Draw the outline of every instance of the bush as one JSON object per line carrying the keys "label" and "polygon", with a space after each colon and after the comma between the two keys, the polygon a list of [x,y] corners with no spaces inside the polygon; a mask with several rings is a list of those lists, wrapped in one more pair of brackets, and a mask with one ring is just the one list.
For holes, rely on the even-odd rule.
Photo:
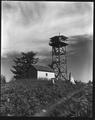
{"label": "bush", "polygon": [[1,83],[0,81],[1,85],[7,84],[6,83],[6,79],[4,75],[1,75],[0,77],[1,81],[0,79]]}
{"label": "bush", "polygon": [[54,107],[54,105],[52,106],[51,107],[51,108],[47,110],[47,114],[46,112],[43,116],[46,116],[57,117],[55,116],[59,117],[57,116],[72,117],[92,117],[92,87],[90,86],[86,86],[86,85],[85,83],[85,87],[86,88],[82,89],[69,98],[67,97],[68,95],[64,98],[66,99],[65,101],[61,99],[61,100],[60,104],[57,105],[56,103]]}
{"label": "bush", "polygon": [[1,91],[3,91],[1,95],[1,115],[5,115],[10,114],[16,116],[28,116],[26,115],[31,116],[36,110],[37,108],[38,110],[37,106],[39,106],[39,101],[35,98],[36,97],[32,95],[32,91],[29,91],[29,90],[22,86],[18,86],[12,85],[14,86],[10,85],[10,87],[6,89],[7,88],[2,88],[3,90]]}
{"label": "bush", "polygon": [[[69,81],[63,81],[61,80],[55,81],[55,85],[54,83],[53,85],[51,81],[40,80],[22,79],[23,80],[18,80],[12,81],[4,86],[1,86],[1,115],[4,116],[9,114],[15,116],[32,116],[39,112],[43,109],[47,109],[48,108],[54,104],[56,104],[61,99],[66,98],[68,94],[70,94],[79,89],[80,88],[76,85],[74,85]],[[88,114],[90,117],[92,112],[91,110],[92,102],[92,86],[89,86],[89,85],[85,88],[85,92],[82,91],[78,94],[74,96],[73,97],[72,99],[68,99],[64,106],[63,104],[62,104],[58,106],[57,107],[56,109],[54,108],[51,114],[52,117],[52,113],[54,117],[56,115],[59,116],[72,116],[72,114],[75,115],[79,112],[77,108],[81,108],[80,111],[80,116],[86,116]],[[86,111],[85,114],[82,110],[82,107],[80,106],[83,106]],[[75,98],[77,102],[74,101]],[[83,112],[83,115],[82,114]]]}

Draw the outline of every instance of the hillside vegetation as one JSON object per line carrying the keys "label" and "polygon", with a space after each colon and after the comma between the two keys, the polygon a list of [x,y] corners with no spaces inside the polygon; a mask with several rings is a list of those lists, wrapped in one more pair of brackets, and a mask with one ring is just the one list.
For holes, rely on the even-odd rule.
{"label": "hillside vegetation", "polygon": [[[55,84],[52,83],[52,81],[41,80],[21,79],[13,81],[1,86],[1,112],[1,116],[9,116],[7,115],[16,116],[54,116],[73,117],[92,117],[92,83],[90,82],[88,83],[76,82],[76,84],[73,84],[69,81],[65,81],[59,80],[55,81]],[[43,109],[47,110],[45,111],[47,112],[43,112]]]}

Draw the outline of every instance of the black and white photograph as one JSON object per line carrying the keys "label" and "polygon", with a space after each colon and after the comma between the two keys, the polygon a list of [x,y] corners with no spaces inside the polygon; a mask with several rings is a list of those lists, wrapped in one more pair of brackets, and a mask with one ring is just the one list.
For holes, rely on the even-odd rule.
{"label": "black and white photograph", "polygon": [[78,2],[68,1],[11,1],[5,0],[7,1],[1,1],[1,79],[0,85],[1,87],[1,95],[0,112],[0,116],[4,116],[11,117],[15,116],[18,117],[59,117],[72,118],[76,117],[93,118],[93,32],[94,2],[86,1],[88,2],[76,1]]}

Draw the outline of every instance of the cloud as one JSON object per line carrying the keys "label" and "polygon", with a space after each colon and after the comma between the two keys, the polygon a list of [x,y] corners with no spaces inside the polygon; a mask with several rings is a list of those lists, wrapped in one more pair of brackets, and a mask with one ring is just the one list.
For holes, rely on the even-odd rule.
{"label": "cloud", "polygon": [[21,51],[35,50],[36,51],[42,50],[46,47],[47,50],[48,48],[47,43],[49,42],[49,38],[59,33],[59,32],[68,36],[71,35],[91,33],[92,35],[93,29],[92,31],[93,25],[93,3],[91,2],[66,2],[40,2],[12,1],[3,1],[2,4],[2,51],[1,51],[3,55],[8,52],[16,50],[20,52]]}

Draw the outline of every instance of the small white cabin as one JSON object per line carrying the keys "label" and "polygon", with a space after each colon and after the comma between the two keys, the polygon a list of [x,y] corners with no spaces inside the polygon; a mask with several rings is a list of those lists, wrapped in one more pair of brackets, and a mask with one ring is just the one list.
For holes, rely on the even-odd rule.
{"label": "small white cabin", "polygon": [[55,74],[53,70],[49,67],[47,66],[33,65],[32,66],[32,67],[30,71],[29,70],[29,74],[30,78],[39,79],[39,78],[46,79],[44,78],[48,79],[55,78]]}

